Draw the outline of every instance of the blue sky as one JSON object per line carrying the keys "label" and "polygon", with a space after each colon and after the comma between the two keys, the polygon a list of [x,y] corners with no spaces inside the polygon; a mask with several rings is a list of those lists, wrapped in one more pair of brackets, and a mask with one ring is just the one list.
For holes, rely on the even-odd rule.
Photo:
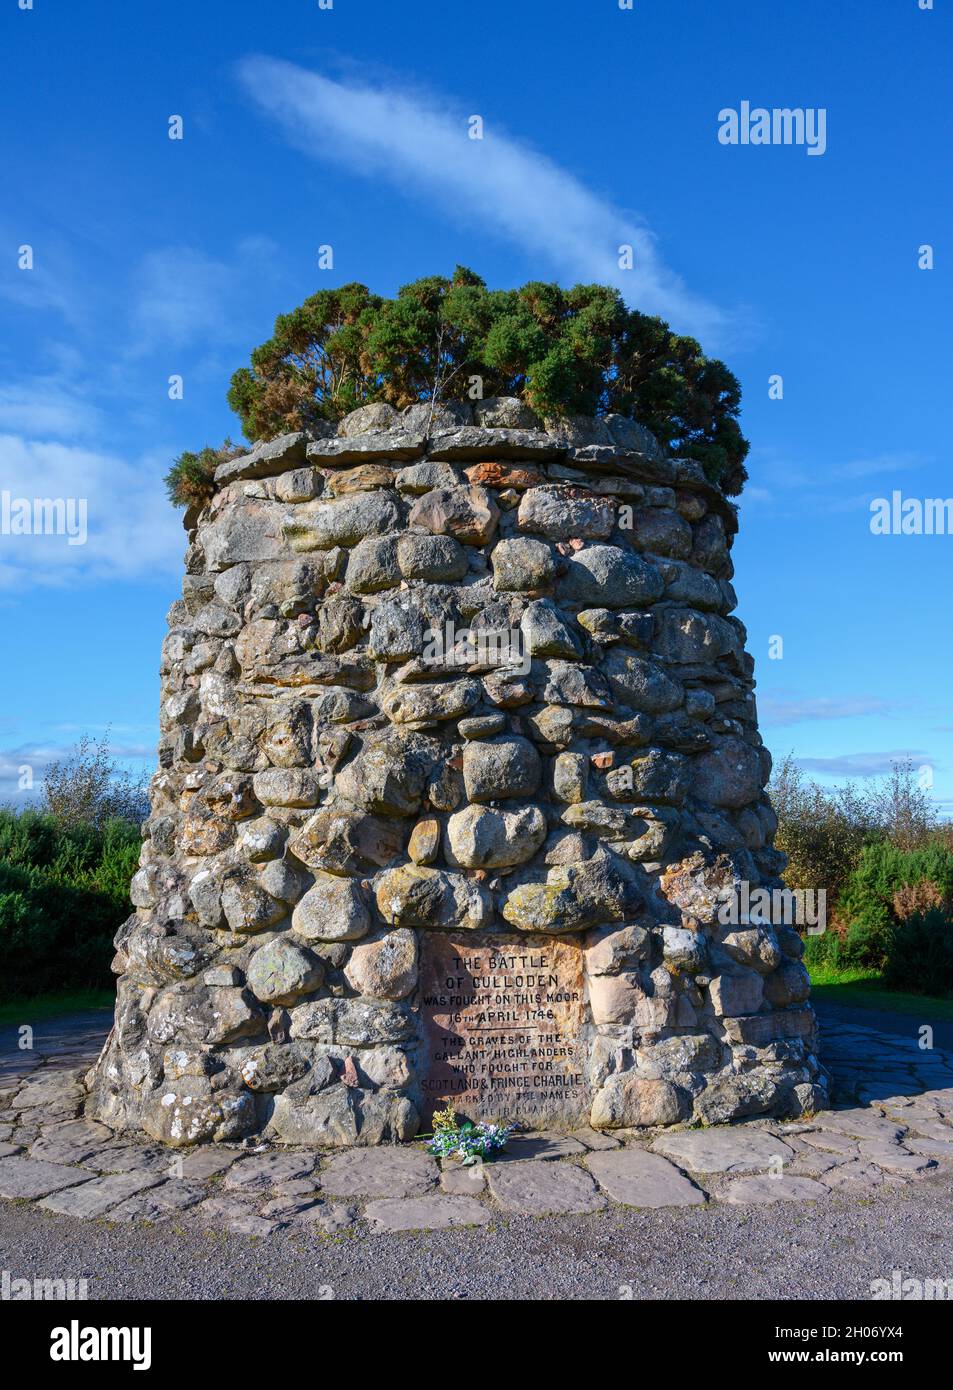
{"label": "blue sky", "polygon": [[[115,748],[135,767],[150,764],[157,735],[158,657],[166,609],[178,592],[184,537],[160,481],[175,454],[239,431],[223,399],[229,376],[282,312],[317,288],[358,278],[384,294],[413,278],[468,263],[493,285],[614,278],[633,304],[662,314],[728,361],[744,385],[743,426],[753,444],[736,557],[739,608],[756,660],[763,735],[776,756],[791,750],[824,782],[884,772],[898,755],[933,769],[936,800],[953,811],[953,733],[950,582],[953,536],[871,536],[868,505],[875,496],[951,496],[948,408],[951,0],[923,12],[917,0],[638,0],[625,12],[616,0],[338,1],[327,11],[314,0],[142,0],[36,0],[28,12],[7,0],[0,21],[6,73],[0,240],[0,489],[89,499],[89,543],[69,548],[63,538],[0,536],[0,610],[4,657],[0,701],[0,801],[17,798],[15,771],[110,725]],[[826,109],[827,149],[720,144],[718,111],[741,105]],[[613,272],[615,247],[635,244],[636,272]],[[934,246],[935,269],[918,270],[918,247]],[[316,268],[322,244],[334,246],[334,271]],[[484,141],[467,139],[468,116],[484,119]],[[171,374],[184,377],[184,400],[167,399]],[[768,399],[771,375],[783,376],[784,400]],[[171,115],[183,117],[184,139],[167,139]],[[34,269],[18,268],[20,246],[33,247]],[[768,659],[771,637],[783,637],[783,659]]]}

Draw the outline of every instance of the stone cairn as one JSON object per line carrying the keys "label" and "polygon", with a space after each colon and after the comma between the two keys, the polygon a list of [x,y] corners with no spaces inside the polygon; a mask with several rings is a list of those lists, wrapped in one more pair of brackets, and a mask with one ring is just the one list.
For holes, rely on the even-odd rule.
{"label": "stone cairn", "polygon": [[220,465],[213,499],[190,510],[183,598],[172,605],[162,657],[161,744],[130,917],[116,936],[116,1024],[89,1079],[89,1113],[118,1130],[140,1130],[172,1146],[258,1134],[284,1144],[349,1145],[411,1139],[448,1102],[471,1119],[515,1120],[530,1128],[655,1126],[808,1113],[827,1102],[798,931],[743,915],[725,921],[724,905],[757,887],[780,891],[784,856],[770,846],[777,822],[763,790],[771,765],[757,728],[752,672],[731,582],[736,510],[695,462],[667,458],[646,429],[620,416],[543,425],[520,400],[496,399],[469,406],[362,407],[335,428],[286,435]]}

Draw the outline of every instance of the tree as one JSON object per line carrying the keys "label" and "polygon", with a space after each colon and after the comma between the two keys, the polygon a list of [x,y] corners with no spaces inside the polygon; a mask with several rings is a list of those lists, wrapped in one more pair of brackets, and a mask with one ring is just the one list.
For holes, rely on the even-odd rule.
{"label": "tree", "polygon": [[403,286],[393,299],[381,298],[358,283],[316,293],[290,313],[277,317],[273,337],[252,351],[250,365],[235,372],[227,398],[252,442],[336,420],[363,404],[384,400],[400,409],[421,401],[466,400],[471,377],[481,377],[483,394],[520,396],[544,418],[618,413],[638,419],[674,454],[699,460],[709,478],[731,495],[739,493],[747,476],[743,464],[749,447],[739,427],[740,386],[723,362],[706,358],[696,340],[675,334],[664,321],[628,308],[615,288],[582,284],[566,290],[553,283],[531,282],[516,290],[492,290],[472,271],[458,266],[450,279],[433,275]]}
{"label": "tree", "polygon": [[49,763],[44,782],[44,811],[67,827],[87,825],[101,830],[111,819],[139,823],[148,813],[148,801],[143,779],[135,779],[120,769],[109,751],[107,734],[95,742],[84,734],[68,756]]}

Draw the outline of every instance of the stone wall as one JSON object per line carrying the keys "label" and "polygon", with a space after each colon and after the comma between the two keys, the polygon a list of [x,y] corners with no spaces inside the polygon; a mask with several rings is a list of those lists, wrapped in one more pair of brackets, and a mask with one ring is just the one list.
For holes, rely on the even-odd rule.
{"label": "stone wall", "polygon": [[288,435],[220,466],[214,500],[189,514],[184,597],[172,606],[162,658],[161,746],[131,916],[118,935],[116,1027],[91,1077],[91,1112],[117,1129],[140,1129],[172,1145],[262,1132],[284,1142],[350,1144],[409,1138],[449,1098],[468,1115],[551,1127],[655,1125],[809,1111],[825,1101],[799,935],[790,927],[720,919],[719,906],[741,885],[779,887],[784,858],[770,846],[776,820],[763,790],[771,764],[757,729],[752,673],[731,581],[735,510],[695,463],[668,459],[642,427],[618,416],[542,428],[522,403],[506,400],[470,407],[366,407],[323,435]]}

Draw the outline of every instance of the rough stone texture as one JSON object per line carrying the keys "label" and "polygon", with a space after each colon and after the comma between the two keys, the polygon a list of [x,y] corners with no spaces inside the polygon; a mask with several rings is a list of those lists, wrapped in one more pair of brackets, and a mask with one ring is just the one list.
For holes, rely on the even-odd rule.
{"label": "rough stone texture", "polygon": [[368,1203],[365,1214],[367,1219],[376,1230],[393,1232],[413,1230],[437,1230],[460,1226],[484,1225],[492,1220],[492,1213],[479,1202],[468,1197],[434,1194],[425,1197],[384,1199]]}
{"label": "rough stone texture", "polygon": [[[465,406],[363,407],[334,430],[283,436],[221,466],[212,502],[190,512],[183,598],[171,606],[161,659],[160,754],[130,916],[116,937],[117,1024],[89,1077],[88,1118],[175,1147],[264,1136],[285,1144],[370,1145],[408,1140],[436,1106],[452,1100],[461,1044],[433,1042],[434,985],[417,970],[422,938],[437,932],[498,941],[473,971],[465,953],[440,987],[470,1007],[486,990],[486,1047],[474,1061],[479,1118],[492,1119],[499,1094],[530,1127],[620,1129],[817,1112],[827,1101],[803,967],[771,928],[719,921],[719,908],[738,887],[778,889],[784,858],[771,848],[775,820],[763,790],[771,766],[756,725],[753,672],[731,582],[736,509],[694,464],[668,458],[637,421],[540,422],[521,402],[501,399]],[[85,1096],[77,1074],[64,1070],[29,1081],[17,1105],[73,1122]],[[32,1162],[82,1161],[89,1131],[45,1134]],[[580,1015],[570,1044],[546,1031],[568,990]],[[893,1153],[898,1178],[918,1156]],[[560,953],[532,945],[540,935],[560,942]],[[882,1138],[886,1121],[858,1137]]]}
{"label": "rough stone texture", "polygon": [[434,1186],[439,1175],[434,1160],[420,1150],[367,1150],[344,1154],[334,1158],[323,1174],[322,1190],[330,1196],[407,1197],[422,1194]]}
{"label": "rough stone texture", "polygon": [[491,1165],[488,1171],[489,1188],[494,1198],[505,1211],[525,1215],[542,1215],[553,1213],[597,1211],[606,1205],[606,1199],[598,1190],[592,1178],[585,1170],[570,1163],[554,1163],[542,1161]]}
{"label": "rough stone texture", "polygon": [[466,1166],[456,1164],[443,1167],[440,1178],[440,1190],[448,1195],[477,1197],[485,1190],[486,1180],[483,1165],[477,1164]]}
{"label": "rough stone texture", "polygon": [[121,1202],[149,1188],[159,1185],[164,1180],[156,1175],[126,1173],[110,1175],[94,1179],[81,1185],[63,1189],[45,1198],[39,1205],[45,1209],[62,1214],[86,1218],[96,1218],[104,1215]]}
{"label": "rough stone texture", "polygon": [[88,1180],[92,1175],[84,1170],[18,1156],[13,1156],[0,1159],[0,1197],[28,1199],[43,1197]]}
{"label": "rough stone texture", "polygon": [[626,1205],[645,1207],[700,1205],[705,1202],[705,1194],[697,1187],[673,1164],[659,1155],[634,1147],[621,1150],[590,1154],[585,1163],[604,1190],[613,1201]]}
{"label": "rough stone texture", "polygon": [[814,1200],[826,1196],[829,1189],[822,1184],[809,1178],[785,1175],[777,1177],[759,1176],[741,1178],[729,1184],[722,1199],[731,1203],[767,1203],[792,1200]]}
{"label": "rough stone texture", "polygon": [[655,1141],[652,1148],[691,1171],[703,1173],[718,1173],[761,1172],[778,1163],[785,1164],[792,1156],[791,1146],[775,1136],[749,1127],[693,1131],[660,1136]]}

